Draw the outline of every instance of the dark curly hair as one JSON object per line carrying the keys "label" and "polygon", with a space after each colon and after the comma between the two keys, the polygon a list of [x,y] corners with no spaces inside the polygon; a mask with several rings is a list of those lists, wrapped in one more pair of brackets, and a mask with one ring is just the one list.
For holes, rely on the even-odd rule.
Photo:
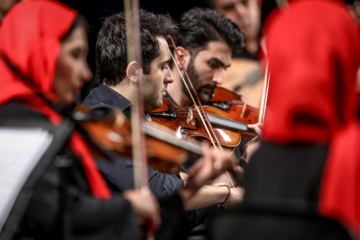
{"label": "dark curly hair", "polygon": [[241,52],[245,46],[245,36],[239,29],[237,25],[230,20],[226,18],[220,13],[210,9],[204,8],[192,8],[182,15],[179,21],[179,28],[180,28],[177,45],[181,46],[196,53],[206,48],[208,43],[211,41],[221,41],[226,43],[233,51],[233,53]]}
{"label": "dark curly hair", "polygon": [[[115,85],[121,82],[125,77],[125,73],[127,66],[127,52],[125,18],[125,13],[119,13],[111,16],[105,20],[103,25],[99,32],[96,44],[96,57],[97,69],[99,76],[101,82],[110,85]],[[169,34],[176,39],[178,31],[178,28],[169,15],[156,14],[143,10],[139,10],[140,30],[140,34],[143,68],[143,74],[150,74],[150,65],[153,60],[160,55],[159,45],[156,37],[162,36],[166,39]]]}

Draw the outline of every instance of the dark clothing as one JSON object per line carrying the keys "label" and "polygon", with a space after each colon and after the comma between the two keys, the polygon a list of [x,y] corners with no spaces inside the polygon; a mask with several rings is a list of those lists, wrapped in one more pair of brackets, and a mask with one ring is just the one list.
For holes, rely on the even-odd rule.
{"label": "dark clothing", "polygon": [[245,194],[244,201],[254,200],[258,201],[287,200],[292,200],[304,202],[305,204],[312,203],[317,203],[319,199],[320,187],[323,170],[328,153],[328,145],[305,144],[283,145],[266,142],[262,142],[260,147],[251,158],[246,169],[245,178]]}
{"label": "dark clothing", "polygon": [[[133,165],[131,159],[118,159],[115,164],[107,162],[99,162],[98,165],[99,169],[113,190],[117,189],[121,191],[133,188]],[[92,108],[103,108],[103,107],[120,110],[126,113],[125,115],[129,116],[131,102],[120,94],[108,87],[100,83],[99,87],[93,89],[83,102],[83,104]],[[164,200],[163,202],[172,197],[178,190],[184,186],[184,182],[178,175],[172,174],[165,174],[157,171],[149,167],[149,187],[156,197]],[[184,229],[185,235],[196,226],[204,222],[206,217],[208,217],[216,211],[217,207],[213,205],[213,207],[204,209],[188,211],[186,212],[187,218],[187,225]],[[147,114],[145,114],[145,118],[148,119]]]}
{"label": "dark clothing", "polygon": [[[14,239],[24,239],[28,237],[36,239],[61,239],[68,237],[71,239],[140,239],[140,230],[134,213],[129,202],[121,196],[114,196],[109,199],[102,199],[94,197],[92,193],[80,159],[76,156],[66,144],[58,156],[65,157],[71,161],[71,165],[65,168],[58,167],[55,163],[55,158],[33,190],[33,194],[23,216]],[[40,113],[33,111],[23,103],[12,101],[0,106],[0,121],[24,120],[24,124],[29,121],[43,121],[50,122],[45,116]],[[66,179],[61,178],[63,171],[66,171]],[[69,230],[68,235],[64,237],[65,229]],[[62,189],[66,180],[66,190]]]}
{"label": "dark clothing", "polygon": [[[253,179],[246,188],[245,199],[252,197],[276,197],[301,199],[305,201],[318,201],[318,208],[321,214],[335,218],[350,228],[360,229],[360,178],[360,150],[358,144],[360,137],[360,125],[354,114],[357,106],[355,93],[356,85],[356,77],[360,63],[360,44],[359,25],[349,13],[348,7],[341,0],[290,0],[285,8],[275,10],[268,17],[265,24],[262,38],[266,39],[265,43],[267,68],[270,78],[267,106],[269,110],[263,125],[262,140],[266,142],[250,161],[245,180],[259,176],[258,180]],[[320,145],[329,142],[329,149]]]}
{"label": "dark clothing", "polygon": [[[129,190],[130,189],[134,189],[133,168],[133,164],[131,158],[120,158],[113,161],[105,161],[97,162],[98,167],[110,187],[111,190],[116,192],[120,190],[121,191]],[[177,175],[171,174],[167,174],[161,173],[149,167],[148,173],[149,175],[149,187],[156,197],[160,199],[166,199],[175,194],[178,190],[184,186],[183,182]]]}
{"label": "dark clothing", "polygon": [[131,102],[120,94],[108,87],[102,84],[99,85],[99,86],[93,89],[85,99],[83,103],[85,105],[95,109],[98,108],[105,107],[123,111],[126,109],[130,108],[131,104]]}
{"label": "dark clothing", "polygon": [[[121,191],[134,188],[133,175],[133,164],[130,158],[125,159],[120,158],[114,161],[115,163],[103,161],[97,163],[99,169],[102,173],[107,181],[110,182],[110,185],[113,190],[117,189]],[[104,107],[128,112],[131,105],[131,102],[121,95],[107,86],[100,84],[99,87],[93,89],[83,102],[84,105],[93,108],[102,108]],[[184,183],[178,175],[161,173],[149,167],[149,187],[156,197],[160,199],[165,199],[171,196],[177,192],[177,190],[183,187]]]}

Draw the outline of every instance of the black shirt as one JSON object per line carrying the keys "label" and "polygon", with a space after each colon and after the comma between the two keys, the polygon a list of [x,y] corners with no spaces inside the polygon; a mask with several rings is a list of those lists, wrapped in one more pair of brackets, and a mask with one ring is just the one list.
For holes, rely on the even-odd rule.
{"label": "black shirt", "polygon": [[[98,165],[99,169],[102,173],[113,191],[117,189],[122,191],[126,189],[130,189],[134,187],[133,180],[133,165],[131,159],[119,159],[115,164],[110,162],[99,162]],[[83,104],[92,108],[101,108],[105,107],[120,110],[126,113],[125,115],[129,116],[131,102],[123,96],[107,86],[102,84],[92,90],[83,102]],[[176,194],[178,189],[182,188],[184,184],[183,180],[178,175],[172,174],[165,174],[157,171],[149,167],[148,176],[149,174],[149,187],[150,189],[158,199],[166,200]],[[217,207],[216,205],[207,208],[194,210],[186,212],[187,220],[187,228],[183,234],[192,229],[203,222],[216,211]],[[152,119],[146,114],[143,116],[147,119]]]}
{"label": "black shirt", "polygon": [[[98,162],[98,167],[114,191],[117,189],[121,191],[134,188],[133,175],[133,167],[132,160],[128,158],[121,158],[113,163],[104,161]],[[125,111],[129,111],[131,104],[131,102],[120,94],[105,85],[101,84],[98,87],[93,89],[83,102],[83,104],[92,108],[101,108],[105,107]],[[149,167],[149,185],[150,189],[158,198],[163,199],[175,194],[178,190],[184,186],[184,182],[178,175],[161,173]]]}
{"label": "black shirt", "polygon": [[83,104],[92,108],[98,108],[105,107],[123,111],[130,108],[131,104],[132,105],[130,101],[112,89],[102,84],[99,85],[99,86],[93,89],[85,99],[83,103]]}
{"label": "black shirt", "polygon": [[[93,196],[80,158],[75,155],[70,147],[65,143],[62,150],[58,152],[56,157],[48,156],[51,163],[43,173],[32,189],[28,187],[23,189],[27,193],[21,195],[23,200],[29,196],[29,203],[25,206],[24,214],[18,226],[14,239],[87,239],[91,240],[110,239],[140,239],[140,230],[134,213],[129,202],[121,196],[115,194],[109,199],[102,199]],[[52,124],[44,115],[21,102],[11,101],[0,106],[0,127],[3,121],[24,122],[24,128],[30,122],[46,122]],[[68,163],[65,167],[55,163],[57,157],[66,158]],[[11,226],[12,229],[17,226]],[[34,171],[38,171],[36,167]]]}

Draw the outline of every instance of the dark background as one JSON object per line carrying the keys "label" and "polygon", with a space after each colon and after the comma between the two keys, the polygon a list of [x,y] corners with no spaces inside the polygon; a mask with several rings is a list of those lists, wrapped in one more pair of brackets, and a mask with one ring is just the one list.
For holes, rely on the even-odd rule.
{"label": "dark background", "polygon": [[[59,0],[63,3],[78,11],[88,19],[91,29],[89,40],[89,49],[88,62],[91,69],[94,74],[96,73],[95,56],[95,46],[97,33],[101,27],[104,18],[115,13],[123,11],[123,0]],[[179,19],[182,13],[193,7],[207,7],[206,1],[204,0],[140,0],[140,7],[149,11],[156,13],[168,14],[175,20]],[[275,7],[275,0],[263,0],[262,7],[262,22]],[[94,79],[93,81],[85,86],[81,95],[86,96],[89,90],[97,84],[97,80]]]}

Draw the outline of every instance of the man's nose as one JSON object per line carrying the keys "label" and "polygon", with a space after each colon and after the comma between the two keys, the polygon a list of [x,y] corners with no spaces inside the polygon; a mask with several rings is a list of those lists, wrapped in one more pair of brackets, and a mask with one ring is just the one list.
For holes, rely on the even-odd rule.
{"label": "man's nose", "polygon": [[174,81],[172,71],[171,72],[170,68],[168,68],[168,72],[166,74],[164,79],[164,83],[172,83]]}
{"label": "man's nose", "polygon": [[224,75],[224,69],[220,69],[216,71],[215,70],[212,81],[216,83],[217,84],[221,85],[223,83]]}

